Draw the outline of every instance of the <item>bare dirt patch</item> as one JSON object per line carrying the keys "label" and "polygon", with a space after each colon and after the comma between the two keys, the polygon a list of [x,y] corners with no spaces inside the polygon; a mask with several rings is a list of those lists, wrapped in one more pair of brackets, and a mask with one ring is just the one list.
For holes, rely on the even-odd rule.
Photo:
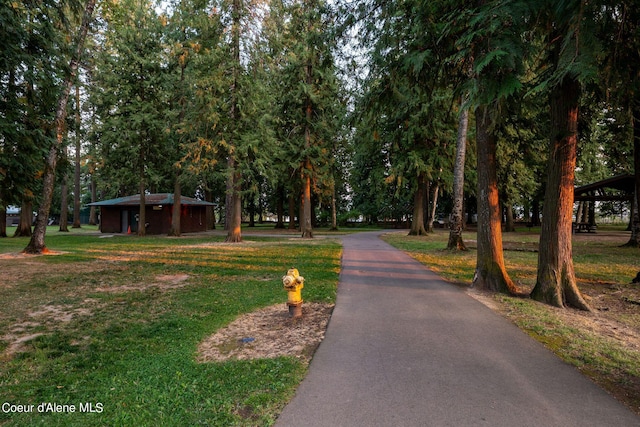
{"label": "bare dirt patch", "polygon": [[75,308],[69,305],[45,305],[38,310],[29,312],[28,316],[32,318],[42,319],[42,323],[54,322],[69,323],[75,316],[87,316],[91,314],[91,310],[83,307],[79,308]]}
{"label": "bare dirt patch", "polygon": [[[586,312],[569,308],[563,309],[545,305],[544,307],[562,320],[563,324],[576,329],[587,331],[595,335],[607,337],[632,350],[640,351],[640,331],[629,320],[620,317],[625,312],[630,312],[634,316],[640,316],[640,307],[630,309],[629,304],[622,298],[608,298],[592,285],[580,284],[583,295],[594,308],[594,312]],[[494,297],[494,293],[481,291],[470,288],[467,293],[494,311],[501,313],[509,317],[509,313]],[[626,294],[636,294],[638,290],[632,290]]]}
{"label": "bare dirt patch", "polygon": [[241,360],[290,356],[298,358],[306,363],[310,361],[315,350],[323,339],[334,305],[318,303],[304,303],[303,308],[303,317],[299,319],[290,318],[286,304],[274,305],[242,316],[203,341],[198,348],[198,358],[199,362],[224,361],[232,359]]}
{"label": "bare dirt patch", "polygon": [[4,253],[0,254],[0,259],[16,259],[35,258],[43,256],[52,256],[61,255],[69,252],[55,251],[48,250],[41,254],[29,254],[21,252],[13,253]]}
{"label": "bare dirt patch", "polygon": [[95,288],[96,291],[101,292],[110,292],[115,293],[135,291],[143,291],[152,288],[156,288],[160,290],[166,290],[179,288],[187,285],[186,281],[191,277],[187,274],[175,274],[173,275],[160,275],[156,276],[154,281],[131,284],[127,285],[109,286],[103,286]]}
{"label": "bare dirt patch", "polygon": [[34,333],[32,334],[22,335],[16,336],[11,334],[5,335],[2,339],[10,342],[10,344],[0,359],[1,360],[8,358],[18,353],[25,351],[26,347],[26,343],[44,334],[42,333]]}
{"label": "bare dirt patch", "polygon": [[[11,358],[16,354],[27,350],[29,342],[36,338],[49,333],[63,324],[68,323],[77,317],[82,316],[88,316],[92,315],[92,310],[88,307],[76,307],[69,305],[44,305],[35,310],[27,312],[27,316],[28,320],[17,322],[9,326],[6,333],[0,337],[0,340],[7,342],[8,346],[0,356],[0,360]],[[85,303],[91,304],[94,300],[85,300]]]}
{"label": "bare dirt patch", "polygon": [[[110,261],[101,261],[81,262],[75,263],[71,266],[65,263],[47,263],[43,257],[48,255],[30,255],[18,254],[14,257],[1,257],[6,254],[0,254],[0,271],[2,271],[0,278],[0,289],[14,287],[22,282],[28,282],[40,278],[46,278],[50,280],[54,280],[60,276],[68,276],[72,274],[85,273],[95,273],[98,278],[101,271],[121,271],[126,269],[125,265]],[[17,254],[8,254],[13,256]]]}
{"label": "bare dirt patch", "polygon": [[[31,307],[21,312],[12,312],[16,319],[6,323],[4,333],[0,335],[0,340],[7,343],[7,347],[0,353],[0,360],[5,360],[29,349],[29,342],[42,335],[46,335],[80,317],[90,317],[100,304],[97,299],[85,298],[80,305],[62,304],[35,304]],[[31,255],[27,255],[8,259],[19,259],[21,262],[4,265],[6,275],[12,279],[1,284],[5,287],[15,286],[17,282],[30,280],[46,273],[47,277],[52,277],[69,274],[69,265],[48,264],[40,262]],[[129,284],[120,286],[101,286],[97,287],[85,286],[73,289],[73,293],[91,292],[95,291],[116,293],[136,291],[143,291],[154,288],[165,291],[186,286],[190,276],[186,274],[157,275],[149,281]],[[107,269],[111,271],[115,268],[122,270],[122,266],[117,267],[111,262],[98,261],[89,263],[74,263],[74,272],[99,272]],[[0,320],[4,317],[0,313]]]}

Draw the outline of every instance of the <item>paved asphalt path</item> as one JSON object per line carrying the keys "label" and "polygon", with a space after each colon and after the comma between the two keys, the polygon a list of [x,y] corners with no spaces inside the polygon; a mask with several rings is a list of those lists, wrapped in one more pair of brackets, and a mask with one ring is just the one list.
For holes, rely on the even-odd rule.
{"label": "paved asphalt path", "polygon": [[566,364],[514,326],[469,296],[462,290],[444,282],[436,275],[406,255],[380,240],[377,233],[358,233],[344,238],[344,250],[336,305],[324,339],[313,358],[308,374],[276,423],[279,427],[348,426],[582,426],[640,426],[640,419],[572,367]]}

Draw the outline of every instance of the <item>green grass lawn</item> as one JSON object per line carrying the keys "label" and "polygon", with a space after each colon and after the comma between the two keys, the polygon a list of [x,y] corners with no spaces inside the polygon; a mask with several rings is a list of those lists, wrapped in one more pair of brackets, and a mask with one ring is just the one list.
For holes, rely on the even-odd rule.
{"label": "green grass lawn", "polygon": [[[197,344],[242,314],[287,300],[280,280],[289,267],[297,267],[306,280],[303,295],[307,302],[334,302],[342,247],[327,231],[321,238],[303,242],[295,233],[274,238],[272,228],[244,229],[245,243],[225,245],[222,231],[213,235],[172,238],[161,236],[104,236],[88,226],[65,234],[50,226],[46,246],[59,254],[33,257],[17,256],[27,243],[27,238],[0,238],[0,395],[0,426],[144,426],[229,425],[260,426],[272,424],[308,369],[300,359],[287,357],[218,363],[197,363]],[[640,290],[628,283],[640,268],[638,250],[619,247],[621,242],[609,240],[599,227],[598,234],[577,236],[574,242],[574,262],[579,285],[596,311],[596,315],[557,309],[527,299],[501,295],[489,296],[502,314],[640,413],[640,355],[631,336],[619,336],[621,332],[640,330],[640,306],[627,301],[640,301]],[[406,231],[387,234],[384,239],[406,251],[452,283],[470,285],[475,264],[474,233],[464,234],[471,251],[460,253],[445,251],[447,232],[443,230],[425,237],[407,237]],[[525,290],[535,284],[538,233],[522,230],[517,233],[505,233],[505,259],[510,276]],[[32,413],[19,413],[12,410],[29,409],[33,404]],[[590,327],[605,324],[609,329]]]}
{"label": "green grass lawn", "polygon": [[[303,295],[306,301],[326,302],[335,300],[341,250],[339,243],[331,239],[317,239],[309,243],[298,239],[248,238],[242,244],[223,244],[223,236],[169,238],[124,236],[104,237],[87,228],[60,234],[55,227],[47,232],[47,247],[61,254],[50,256],[0,258],[0,300],[4,306],[0,314],[0,404],[34,405],[33,413],[0,412],[0,425],[17,426],[121,426],[270,425],[304,376],[307,367],[296,358],[284,358],[218,363],[196,363],[196,350],[199,342],[240,315],[259,308],[287,301],[280,278],[294,265],[306,279]],[[0,254],[15,254],[26,246],[28,238],[0,238]],[[64,405],[56,409],[76,412],[52,412],[53,406],[38,407],[41,403]],[[19,337],[31,337],[18,345]],[[170,280],[179,277],[178,284]]]}

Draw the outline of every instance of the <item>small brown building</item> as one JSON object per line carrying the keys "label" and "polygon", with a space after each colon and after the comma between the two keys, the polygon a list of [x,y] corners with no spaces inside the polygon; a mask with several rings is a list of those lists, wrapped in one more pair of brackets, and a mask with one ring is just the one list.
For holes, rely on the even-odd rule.
{"label": "small brown building", "polygon": [[[139,227],[140,195],[129,196],[92,203],[88,205],[100,207],[100,230],[104,233],[136,233]],[[144,195],[146,205],[145,212],[146,234],[167,234],[171,228],[173,205],[173,193],[160,193]],[[181,232],[185,233],[206,231],[207,209],[213,209],[215,204],[183,196],[181,200]]]}

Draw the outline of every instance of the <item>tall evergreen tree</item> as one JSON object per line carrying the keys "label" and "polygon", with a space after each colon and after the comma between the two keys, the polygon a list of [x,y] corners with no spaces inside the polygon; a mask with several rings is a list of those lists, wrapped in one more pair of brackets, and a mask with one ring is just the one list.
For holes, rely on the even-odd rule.
{"label": "tall evergreen tree", "polygon": [[280,102],[279,121],[284,125],[280,134],[284,156],[290,159],[290,175],[299,177],[299,181],[291,183],[290,188],[294,193],[300,188],[300,225],[302,236],[306,238],[313,238],[312,209],[312,192],[331,180],[330,167],[333,152],[331,148],[339,130],[335,108],[340,99],[338,95],[339,86],[332,48],[335,44],[330,36],[333,25],[333,18],[327,5],[320,0],[303,0],[299,2],[294,2],[284,10],[289,19],[285,28],[286,33],[281,50],[283,58],[280,74],[284,82],[280,89]]}
{"label": "tall evergreen tree", "polygon": [[548,35],[550,73],[546,82],[549,88],[549,101],[551,117],[550,147],[547,170],[547,179],[536,284],[531,294],[532,298],[562,307],[567,305],[584,310],[591,310],[577,287],[573,265],[572,248],[573,196],[578,142],[578,120],[580,99],[583,82],[594,78],[597,67],[594,54],[600,44],[592,36],[596,34],[594,17],[599,13],[599,6],[576,0],[551,4],[542,13],[547,17],[550,29]]}
{"label": "tall evergreen tree", "polygon": [[82,136],[81,127],[82,129],[81,112],[80,85],[76,82],[75,101],[75,117],[74,138],[75,142],[74,159],[74,192],[73,215],[73,228],[81,228],[80,210],[81,206],[81,162]]}
{"label": "tall evergreen tree", "polygon": [[111,189],[104,188],[112,194],[137,191],[140,197],[138,217],[130,220],[132,231],[137,227],[138,235],[146,235],[145,194],[148,188],[165,187],[170,180],[164,174],[164,166],[168,160],[164,154],[171,151],[166,148],[168,141],[167,135],[168,101],[166,64],[162,42],[163,24],[150,2],[137,0],[128,0],[112,5],[104,14],[107,21],[104,48],[96,65],[95,80],[98,86],[93,99],[99,106],[98,113],[102,127],[100,143],[105,162],[102,169],[103,176],[110,176]]}
{"label": "tall evergreen tree", "polygon": [[467,140],[469,117],[469,109],[466,103],[466,97],[462,97],[460,105],[457,140],[456,141],[456,158],[454,164],[453,197],[453,205],[447,249],[454,250],[467,250],[466,246],[462,237],[462,232],[464,224],[464,213],[463,209],[464,193],[464,176]]}
{"label": "tall evergreen tree", "polygon": [[[603,2],[598,28],[599,37],[608,48],[605,53],[603,80],[607,85],[606,90],[617,107],[625,112],[629,130],[628,134],[632,145],[633,171],[635,178],[635,192],[632,206],[636,207],[632,212],[630,238],[626,246],[640,248],[640,216],[638,208],[640,197],[640,98],[638,94],[640,90],[640,3],[636,0],[625,0],[617,2]],[[611,147],[608,151],[613,152],[617,151],[617,147]]]}
{"label": "tall evergreen tree", "polygon": [[57,104],[55,120],[56,141],[48,151],[43,176],[43,193],[33,234],[24,252],[29,253],[41,253],[46,251],[45,239],[46,229],[53,193],[55,178],[55,171],[58,158],[58,154],[63,142],[65,122],[67,113],[67,104],[71,89],[75,79],[80,61],[84,48],[84,43],[88,33],[90,24],[93,19],[93,13],[95,6],[95,0],[86,0],[82,21],[75,37],[75,50],[72,54],[67,75],[63,81]]}
{"label": "tall evergreen tree", "polygon": [[[181,156],[175,166],[180,175],[180,183],[193,182],[205,196],[208,201],[213,202],[214,193],[225,195],[224,183],[226,171],[223,165],[226,151],[225,126],[229,111],[226,104],[229,90],[229,80],[228,65],[229,51],[226,47],[220,2],[195,1],[179,1],[170,19],[172,29],[169,38],[174,49],[177,62],[179,77],[173,77],[173,84],[178,86],[173,91],[179,99],[174,99],[174,117],[176,121],[174,128],[173,143]],[[215,228],[215,219],[210,210],[207,216],[207,228]],[[224,201],[219,204],[224,207]]]}
{"label": "tall evergreen tree", "polygon": [[452,131],[453,116],[451,112],[453,93],[444,79],[446,52],[451,46],[440,41],[443,26],[441,18],[448,6],[446,2],[428,3],[405,0],[403,1],[366,3],[357,14],[364,31],[364,38],[369,39],[369,72],[365,87],[365,113],[361,116],[369,122],[364,126],[373,126],[380,145],[389,147],[389,181],[396,180],[397,190],[409,186],[413,194],[413,213],[410,234],[426,234],[427,215],[425,208],[428,188],[438,188],[443,176],[450,168],[454,137]]}
{"label": "tall evergreen tree", "polygon": [[226,206],[227,212],[225,225],[227,229],[227,236],[225,241],[233,243],[241,241],[242,203],[241,183],[242,177],[239,164],[240,160],[238,149],[239,144],[237,140],[239,136],[238,121],[240,116],[239,107],[239,99],[241,69],[240,54],[241,21],[243,9],[241,0],[232,0],[231,13],[232,20],[231,27],[231,70],[232,80],[230,90],[230,114],[229,131],[227,135],[228,150],[227,155],[227,189]]}
{"label": "tall evergreen tree", "polygon": [[496,148],[497,144],[495,130],[499,120],[500,104],[519,89],[524,43],[520,30],[521,23],[525,21],[527,16],[526,8],[521,5],[479,0],[476,4],[476,8],[461,10],[461,16],[471,12],[470,26],[460,39],[463,55],[474,58],[472,84],[470,88],[471,103],[475,106],[478,184],[477,196],[478,206],[478,244],[476,270],[474,277],[474,285],[480,288],[503,292],[516,293],[518,290],[506,271],[503,254],[502,241],[502,221],[497,178]]}
{"label": "tall evergreen tree", "polygon": [[77,10],[77,2],[71,0],[62,2],[54,1],[28,2],[3,2],[0,6],[0,18],[2,22],[0,33],[0,112],[0,168],[0,208],[12,204],[23,204],[20,224],[16,230],[16,235],[31,236],[32,207],[41,186],[43,155],[55,140],[54,127],[56,103],[58,99],[60,81],[64,80],[64,71],[68,63],[70,45],[65,41],[71,28],[68,15]]}

